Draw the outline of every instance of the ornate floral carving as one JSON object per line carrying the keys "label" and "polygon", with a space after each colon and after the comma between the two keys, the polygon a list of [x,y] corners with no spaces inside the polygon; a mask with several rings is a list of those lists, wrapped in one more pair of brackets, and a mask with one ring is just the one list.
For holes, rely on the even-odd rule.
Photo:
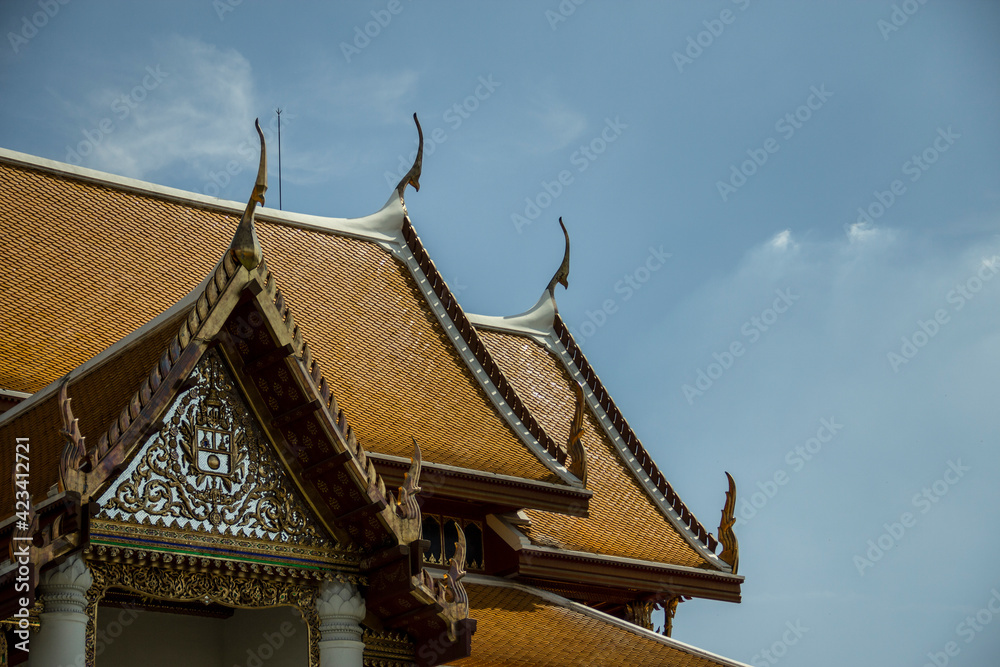
{"label": "ornate floral carving", "polygon": [[218,352],[207,351],[193,373],[194,386],[180,394],[163,419],[163,427],[146,441],[127,471],[101,496],[102,516],[116,521],[178,527],[192,530],[315,546],[327,545],[328,540],[317,531],[318,523],[301,500],[236,387]]}

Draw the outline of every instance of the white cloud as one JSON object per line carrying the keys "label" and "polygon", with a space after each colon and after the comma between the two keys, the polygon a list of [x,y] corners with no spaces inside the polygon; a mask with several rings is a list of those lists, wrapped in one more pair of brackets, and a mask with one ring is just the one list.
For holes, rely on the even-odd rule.
{"label": "white cloud", "polygon": [[786,250],[791,242],[791,233],[789,229],[785,229],[774,236],[769,243],[770,247],[777,250]]}
{"label": "white cloud", "polygon": [[99,140],[90,142],[94,149],[85,158],[85,165],[123,175],[141,178],[156,170],[182,163],[198,173],[220,168],[233,159],[253,159],[256,149],[255,139],[253,154],[240,155],[238,151],[252,129],[253,118],[259,110],[256,104],[251,66],[247,59],[235,49],[221,50],[197,39],[174,36],[156,48],[157,61],[135,66],[120,83],[97,91],[89,100],[96,128],[111,127]]}

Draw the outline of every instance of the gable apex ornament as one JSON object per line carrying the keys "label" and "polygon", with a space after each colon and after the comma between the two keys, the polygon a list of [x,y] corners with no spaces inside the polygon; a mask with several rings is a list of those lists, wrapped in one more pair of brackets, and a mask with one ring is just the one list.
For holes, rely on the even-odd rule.
{"label": "gable apex ornament", "polygon": [[726,472],[729,485],[719,527],[719,542],[724,547],[718,558],[731,566],[733,575],[737,573],[739,561],[739,545],[733,529],[735,522],[736,494],[736,486],[732,475]]}
{"label": "gable apex ornament", "polygon": [[259,124],[259,119],[254,122],[260,141],[260,160],[256,181],[246,208],[230,245],[230,250],[237,261],[249,271],[255,270],[262,260],[262,250],[256,234],[254,219],[254,212],[257,204],[263,205],[265,201],[264,196],[267,188],[266,146],[264,136]]}
{"label": "gable apex ornament", "polygon": [[418,149],[413,164],[410,169],[403,177],[396,188],[397,192],[402,202],[405,189],[408,184],[412,186],[417,192],[420,189],[419,178],[421,174],[424,140],[421,127],[416,112],[413,117],[418,133]]}
{"label": "gable apex ornament", "polygon": [[565,238],[565,245],[564,256],[561,264],[546,287],[546,289],[554,299],[554,291],[556,284],[560,284],[566,289],[568,289],[568,280],[570,268],[570,241],[568,233],[561,216],[559,222]]}

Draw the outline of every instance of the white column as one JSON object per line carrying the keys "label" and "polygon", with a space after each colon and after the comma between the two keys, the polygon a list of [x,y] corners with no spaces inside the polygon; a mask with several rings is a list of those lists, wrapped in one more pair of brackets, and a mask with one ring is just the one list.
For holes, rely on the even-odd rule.
{"label": "white column", "polygon": [[31,667],[68,667],[84,664],[86,649],[87,602],[86,593],[92,583],[91,573],[80,555],[75,553],[56,568],[42,575],[38,590],[43,599],[43,610],[40,616],[40,627],[38,633],[29,642]]}
{"label": "white column", "polygon": [[364,600],[353,584],[327,581],[321,586],[316,606],[320,621],[320,667],[362,667],[364,645],[360,623],[364,618],[366,613]]}

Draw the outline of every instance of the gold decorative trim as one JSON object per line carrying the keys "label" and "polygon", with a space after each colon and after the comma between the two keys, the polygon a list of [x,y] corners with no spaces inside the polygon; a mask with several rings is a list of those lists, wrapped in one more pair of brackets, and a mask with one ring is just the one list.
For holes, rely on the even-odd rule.
{"label": "gold decorative trim", "polygon": [[678,607],[679,603],[684,600],[681,596],[675,596],[668,599],[663,605],[665,616],[665,624],[663,634],[668,637],[672,636],[673,623]]}
{"label": "gold decorative trim", "polygon": [[733,574],[737,574],[739,558],[739,545],[733,529],[735,522],[736,494],[736,485],[732,476],[726,471],[729,485],[719,527],[719,541],[724,548],[719,555],[720,560],[730,565]]}
{"label": "gold decorative trim", "polygon": [[567,446],[567,452],[570,457],[569,471],[582,481],[585,489],[588,481],[588,468],[586,451],[582,441],[584,430],[583,422],[584,418],[585,400],[582,385],[576,382],[571,383],[576,399],[576,405]]}
{"label": "gold decorative trim", "polygon": [[264,197],[267,187],[266,146],[264,137],[257,118],[254,124],[260,140],[260,155],[259,166],[256,181],[246,208],[239,225],[230,244],[230,251],[235,259],[249,271],[254,270],[260,263],[263,256],[261,247],[255,231],[254,214],[257,203],[263,206],[265,202]]}
{"label": "gold decorative trim", "polygon": [[652,614],[658,604],[654,601],[649,601],[640,600],[625,604],[625,620],[648,630],[654,630],[652,619]]}
{"label": "gold decorative trim", "polygon": [[455,544],[456,549],[447,572],[440,580],[435,581],[425,569],[421,569],[416,582],[424,588],[443,609],[440,615],[448,622],[447,636],[451,642],[457,641],[457,627],[459,622],[469,618],[469,603],[467,593],[461,580],[466,574],[465,566],[466,554],[466,538],[460,525],[456,523],[458,540]]}
{"label": "gold decorative trim", "polygon": [[545,289],[554,297],[555,284],[560,284],[566,289],[568,289],[568,280],[570,269],[570,241],[568,233],[561,217],[559,217],[559,223],[565,238],[565,247],[563,260]]}
{"label": "gold decorative trim", "polygon": [[235,608],[258,608],[288,606],[297,608],[308,628],[310,667],[320,667],[319,640],[320,621],[315,608],[318,586],[312,583],[293,583],[239,578],[211,573],[178,571],[154,567],[90,561],[89,565],[93,583],[87,594],[86,666],[91,667],[95,665],[96,634],[98,606],[109,588],[119,588],[158,599],[178,601],[201,601],[207,604],[216,603]]}
{"label": "gold decorative trim", "polygon": [[90,462],[85,445],[85,439],[80,432],[78,421],[74,416],[71,407],[71,399],[67,395],[68,376],[63,379],[60,385],[58,398],[63,429],[59,432],[64,436],[66,443],[61,455],[59,469],[59,491],[74,491],[80,493],[82,504],[89,501]]}
{"label": "gold decorative trim", "polygon": [[375,632],[371,630],[365,629],[362,638],[365,644],[363,663],[365,667],[411,667],[415,661],[415,648],[413,642],[405,633],[383,632]]}
{"label": "gold decorative trim", "polygon": [[[125,523],[94,518],[91,529],[91,540],[115,542],[122,548],[142,549],[162,552],[173,544],[182,544],[190,550],[237,550],[256,553],[265,558],[308,560],[327,568],[356,572],[362,557],[361,551],[347,548],[306,546],[264,539],[244,538],[203,533],[194,533],[173,528]],[[234,554],[233,559],[246,559],[247,553]],[[210,557],[226,560],[227,556],[218,554]],[[298,567],[293,563],[287,563],[287,567]],[[159,546],[149,542],[160,542]]]}
{"label": "gold decorative trim", "polygon": [[419,179],[422,169],[422,160],[424,141],[421,127],[416,112],[413,116],[418,132],[418,150],[413,164],[408,172],[404,176],[397,186],[396,190],[402,203],[405,189],[407,185],[411,185],[418,192],[420,188]]}

